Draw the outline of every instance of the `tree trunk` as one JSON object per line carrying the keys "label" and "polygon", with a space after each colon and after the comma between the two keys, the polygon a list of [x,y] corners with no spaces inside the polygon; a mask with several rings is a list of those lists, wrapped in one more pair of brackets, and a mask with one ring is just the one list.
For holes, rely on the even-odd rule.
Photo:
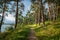
{"label": "tree trunk", "polygon": [[39,26],[40,20],[40,14],[38,10],[37,15],[37,23]]}
{"label": "tree trunk", "polygon": [[39,6],[38,10],[39,8],[38,19],[38,23],[40,26],[41,18],[41,8],[40,10],[41,6],[40,8],[41,5],[39,1]]}
{"label": "tree trunk", "polygon": [[57,20],[58,15],[58,11],[57,4],[56,2],[56,15],[55,13],[56,17],[55,19]]}
{"label": "tree trunk", "polygon": [[53,22],[57,21],[56,20],[56,13],[57,13],[56,9],[56,5],[57,4],[53,3]]}
{"label": "tree trunk", "polygon": [[3,10],[2,17],[0,25],[0,31],[1,33],[1,29],[3,22],[4,17],[5,7],[5,2],[3,5]]}
{"label": "tree trunk", "polygon": [[36,6],[35,15],[35,24],[38,24],[38,14],[37,10],[38,10]]}
{"label": "tree trunk", "polygon": [[39,25],[40,25],[40,21],[41,23],[40,19],[41,20],[40,14],[41,16],[40,9],[40,1],[36,0],[37,1],[35,5],[35,23]]}
{"label": "tree trunk", "polygon": [[18,19],[18,0],[15,1],[17,2],[16,5],[17,3],[16,9],[16,13],[15,24],[15,29],[17,27]]}
{"label": "tree trunk", "polygon": [[50,6],[49,8],[50,4],[48,2],[48,13],[49,19],[51,22],[51,17]]}
{"label": "tree trunk", "polygon": [[42,0],[41,1],[41,22],[44,24],[41,26],[45,26],[44,14],[44,10],[42,2]]}

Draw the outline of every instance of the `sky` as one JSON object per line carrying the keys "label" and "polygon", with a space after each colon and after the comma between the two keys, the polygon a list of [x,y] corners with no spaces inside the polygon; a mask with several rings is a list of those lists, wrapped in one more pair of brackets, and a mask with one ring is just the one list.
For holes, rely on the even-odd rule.
{"label": "sky", "polygon": [[23,11],[23,16],[25,16],[27,12],[27,10],[30,10],[30,6],[31,4],[30,0],[24,0],[23,2],[25,6],[24,13]]}
{"label": "sky", "polygon": [[8,13],[8,16],[5,16],[4,21],[4,23],[13,23],[14,25],[15,21],[15,17],[12,15]]}

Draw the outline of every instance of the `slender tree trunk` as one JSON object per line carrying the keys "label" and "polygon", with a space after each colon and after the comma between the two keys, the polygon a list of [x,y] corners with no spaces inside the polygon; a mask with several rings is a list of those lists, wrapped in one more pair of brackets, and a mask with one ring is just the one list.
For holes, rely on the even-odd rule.
{"label": "slender tree trunk", "polygon": [[44,27],[45,25],[44,14],[44,10],[42,2],[42,0],[41,1],[41,21],[43,24]]}
{"label": "slender tree trunk", "polygon": [[53,17],[52,15],[53,22],[55,22],[57,17],[57,8],[56,3],[53,3],[53,7],[52,11],[53,13]]}
{"label": "slender tree trunk", "polygon": [[55,22],[55,10],[53,8],[53,22]]}
{"label": "slender tree trunk", "polygon": [[1,29],[3,22],[4,16],[5,6],[5,2],[3,5],[3,10],[2,17],[0,25],[0,31],[1,33]]}
{"label": "slender tree trunk", "polygon": [[[38,25],[40,25],[40,12],[38,13]],[[40,11],[40,10],[39,10]]]}
{"label": "slender tree trunk", "polygon": [[38,13],[35,13],[35,23],[37,26],[38,22]]}
{"label": "slender tree trunk", "polygon": [[37,8],[36,6],[35,15],[35,24],[38,24],[38,17]]}
{"label": "slender tree trunk", "polygon": [[18,19],[18,0],[15,1],[17,2],[16,5],[17,3],[16,9],[16,13],[15,24],[15,29],[17,27]]}
{"label": "slender tree trunk", "polygon": [[35,23],[39,25],[40,23],[40,1],[36,0],[37,1],[35,7]]}
{"label": "slender tree trunk", "polygon": [[53,5],[54,3],[53,8],[54,6],[53,11],[53,22],[57,21],[56,20],[56,4],[54,2]]}
{"label": "slender tree trunk", "polygon": [[35,24],[37,24],[36,21],[37,23],[36,16],[36,12],[34,16],[35,16]]}
{"label": "slender tree trunk", "polygon": [[56,2],[56,15],[55,13],[56,17],[56,21],[58,16],[58,11],[57,4]]}
{"label": "slender tree trunk", "polygon": [[49,19],[51,22],[51,17],[50,6],[49,8],[50,4],[48,2],[48,13]]}
{"label": "slender tree trunk", "polygon": [[38,13],[35,13],[35,23],[38,24]]}
{"label": "slender tree trunk", "polygon": [[39,6],[38,10],[39,8],[38,19],[38,23],[40,26],[41,18],[41,13],[40,6],[41,6],[39,1]]}

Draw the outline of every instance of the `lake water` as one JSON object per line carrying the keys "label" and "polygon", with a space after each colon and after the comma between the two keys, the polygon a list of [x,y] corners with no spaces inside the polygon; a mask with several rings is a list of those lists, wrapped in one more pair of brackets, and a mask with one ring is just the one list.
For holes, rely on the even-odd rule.
{"label": "lake water", "polygon": [[5,32],[7,30],[5,29],[12,26],[10,25],[2,25],[1,30],[1,32]]}

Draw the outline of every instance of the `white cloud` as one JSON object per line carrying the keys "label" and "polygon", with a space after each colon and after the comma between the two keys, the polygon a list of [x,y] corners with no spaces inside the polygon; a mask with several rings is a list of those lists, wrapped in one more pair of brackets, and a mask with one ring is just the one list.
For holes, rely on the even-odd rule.
{"label": "white cloud", "polygon": [[13,24],[15,23],[15,17],[12,16],[14,15],[8,14],[8,16],[5,16],[4,21],[4,23],[8,23]]}

